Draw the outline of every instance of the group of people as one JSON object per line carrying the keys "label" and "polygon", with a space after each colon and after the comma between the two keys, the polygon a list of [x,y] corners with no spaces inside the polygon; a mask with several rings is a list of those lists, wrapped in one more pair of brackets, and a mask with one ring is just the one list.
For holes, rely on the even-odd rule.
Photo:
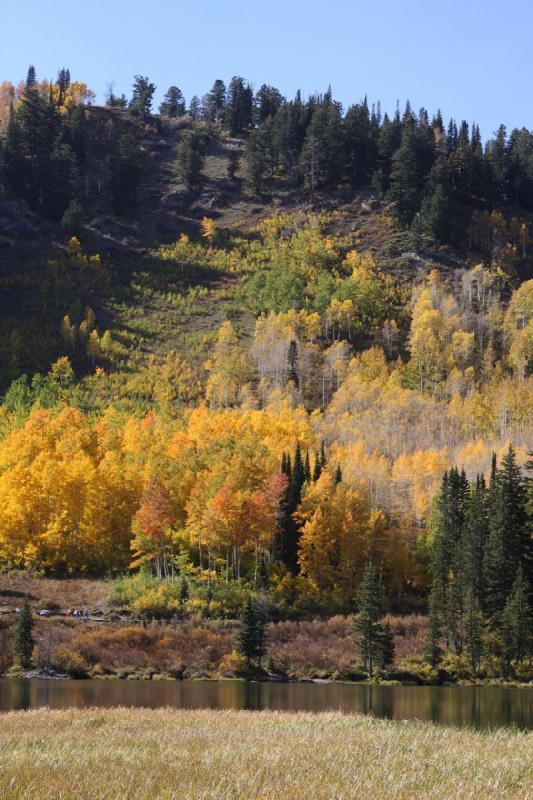
{"label": "group of people", "polygon": [[72,612],[68,611],[68,615],[70,616],[71,615],[76,618],[80,619],[87,620],[89,619],[89,615],[87,607],[82,608],[84,609],[75,608]]}
{"label": "group of people", "polygon": [[[87,607],[82,608],[84,609],[76,608],[72,611],[70,608],[67,612],[67,616],[72,616],[78,619],[82,619],[85,621],[89,621],[89,613]],[[45,608],[38,612],[40,617],[49,617],[52,612],[48,609]],[[14,612],[18,615],[20,612],[20,608],[16,607]]]}

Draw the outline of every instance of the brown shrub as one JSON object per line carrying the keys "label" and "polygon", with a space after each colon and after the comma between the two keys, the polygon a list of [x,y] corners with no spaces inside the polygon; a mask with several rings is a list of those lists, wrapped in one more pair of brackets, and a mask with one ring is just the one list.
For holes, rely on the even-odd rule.
{"label": "brown shrub", "polygon": [[223,657],[231,651],[233,636],[231,629],[220,626],[206,627],[191,627],[187,625],[176,627],[153,624],[147,627],[133,626],[82,631],[70,641],[70,650],[91,667],[99,664],[104,671],[114,671],[124,669],[152,669],[163,672],[172,670],[179,666],[189,670],[210,672],[216,670]]}

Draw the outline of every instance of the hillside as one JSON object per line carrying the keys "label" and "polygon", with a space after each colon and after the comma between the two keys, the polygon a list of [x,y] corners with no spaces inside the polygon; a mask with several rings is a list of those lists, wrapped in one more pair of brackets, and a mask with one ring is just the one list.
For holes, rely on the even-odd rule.
{"label": "hillside", "polygon": [[[57,83],[58,99],[30,75],[8,119],[2,146],[0,217],[0,393],[0,568],[38,570],[50,576],[125,576],[104,590],[135,618],[238,617],[249,593],[277,619],[329,616],[367,607],[376,628],[361,667],[383,669],[395,659],[390,627],[379,621],[382,611],[429,611],[424,655],[433,671],[444,656],[456,675],[523,675],[531,640],[520,619],[532,577],[530,452],[533,442],[533,283],[531,275],[529,173],[517,175],[516,136],[500,142],[508,159],[502,178],[492,141],[482,148],[478,132],[452,126],[444,147],[443,121],[407,111],[391,121],[360,104],[344,113],[329,95],[289,102],[278,98],[265,117],[265,93],[244,103],[235,78],[219,111],[151,114],[145,98],[146,79],[138,77],[132,102],[99,107],[75,100],[87,90]],[[382,149],[390,134],[398,140],[387,156]]]}

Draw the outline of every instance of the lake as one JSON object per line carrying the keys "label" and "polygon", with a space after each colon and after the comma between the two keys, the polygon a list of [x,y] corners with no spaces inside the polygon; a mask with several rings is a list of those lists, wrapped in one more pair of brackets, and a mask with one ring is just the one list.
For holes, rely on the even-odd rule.
{"label": "lake", "polygon": [[411,719],[429,720],[440,724],[480,728],[515,726],[520,729],[533,729],[533,690],[529,688],[511,688],[480,686],[454,687],[383,686],[331,683],[275,683],[224,681],[161,681],[0,679],[0,711],[37,708],[45,706],[58,709],[70,707],[111,707],[118,706],[155,708],[159,707],[227,709],[302,711],[318,712],[336,710],[346,713],[363,713],[395,720]]}

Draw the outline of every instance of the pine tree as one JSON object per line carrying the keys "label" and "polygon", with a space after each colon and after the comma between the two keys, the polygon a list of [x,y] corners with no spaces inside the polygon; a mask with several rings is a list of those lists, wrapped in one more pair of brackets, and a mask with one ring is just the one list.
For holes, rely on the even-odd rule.
{"label": "pine tree", "polygon": [[481,660],[483,653],[483,639],[484,621],[478,600],[472,593],[469,593],[466,604],[465,621],[465,647],[468,654],[473,675],[476,676],[479,672]]}
{"label": "pine tree", "polygon": [[321,460],[319,452],[315,452],[314,465],[313,469],[312,478],[313,482],[316,482],[319,478],[322,472],[322,467]]}
{"label": "pine tree", "polygon": [[380,593],[378,574],[372,562],[367,563],[358,596],[358,604],[359,612],[354,621],[354,628],[357,642],[364,666],[370,678],[373,678],[374,666],[379,663],[379,657],[383,630],[379,622],[381,616]]}
{"label": "pine tree", "polygon": [[311,470],[310,463],[309,450],[307,450],[306,453],[304,464],[304,472],[305,482],[310,483],[311,481]]}
{"label": "pine tree", "polygon": [[468,501],[465,520],[464,565],[465,585],[478,603],[483,603],[484,597],[483,563],[488,527],[486,488],[483,476],[478,475],[475,484],[471,489]]}
{"label": "pine tree", "polygon": [[232,78],[228,88],[227,95],[226,104],[224,112],[224,122],[232,136],[238,135],[249,129],[252,125],[253,107],[253,92],[249,84],[245,84],[243,78],[236,76]]}
{"label": "pine tree", "polygon": [[412,221],[416,212],[419,208],[422,194],[423,182],[419,160],[418,142],[414,126],[410,124],[404,126],[401,144],[393,157],[390,181],[389,198],[395,205],[396,217],[404,224],[409,225]]}
{"label": "pine tree", "polygon": [[269,144],[267,131],[263,128],[252,131],[248,139],[246,147],[246,171],[247,181],[252,190],[258,195],[262,192],[266,175],[269,167]]}
{"label": "pine tree", "polygon": [[430,664],[434,667],[438,665],[442,656],[442,649],[440,645],[441,637],[442,619],[441,621],[442,598],[437,587],[434,585],[430,594],[428,609],[428,628],[427,641],[424,653],[425,657]]}
{"label": "pine tree", "polygon": [[142,180],[142,156],[140,148],[132,134],[124,134],[118,141],[115,151],[108,156],[106,160],[109,176],[109,183],[115,211],[119,215],[125,214],[136,205],[137,192]]}
{"label": "pine tree", "polygon": [[195,121],[200,118],[200,100],[195,94],[190,101],[188,113],[191,118]]}
{"label": "pine tree", "polygon": [[388,621],[381,628],[378,637],[377,665],[381,671],[390,666],[394,663],[395,655],[395,651],[394,636]]}
{"label": "pine tree", "polygon": [[148,77],[140,75],[136,75],[134,80],[132,96],[129,107],[133,113],[143,115],[149,115],[151,112],[153,98],[156,88],[155,84],[150,81]]}
{"label": "pine tree", "polygon": [[337,485],[341,483],[343,479],[342,469],[341,468],[340,464],[338,464],[336,469],[335,476],[335,484]]}
{"label": "pine tree", "polygon": [[509,635],[511,658],[520,664],[531,652],[531,618],[529,598],[530,594],[530,587],[520,566],[504,611],[504,616],[509,627]]}
{"label": "pine tree", "polygon": [[22,606],[20,610],[15,633],[14,648],[14,652],[21,667],[26,668],[31,667],[34,642],[32,632],[34,623],[31,610],[27,596],[25,596]]}
{"label": "pine tree", "polygon": [[207,105],[209,118],[211,121],[216,122],[222,121],[226,102],[226,87],[224,81],[217,79],[214,83],[212,88],[208,95]]}
{"label": "pine tree", "polygon": [[486,544],[484,560],[487,612],[494,620],[503,609],[513,586],[520,563],[527,561],[527,553],[529,548],[526,509],[526,489],[521,471],[517,464],[514,450],[511,445],[502,462],[501,467],[495,471],[490,487],[490,495],[489,534]]}
{"label": "pine tree", "polygon": [[202,173],[204,162],[204,146],[199,136],[194,131],[185,136],[181,146],[178,161],[178,168],[182,178],[186,185],[190,188],[196,188],[202,183]]}
{"label": "pine tree", "polygon": [[34,66],[30,65],[28,69],[27,76],[25,84],[25,88],[28,89],[35,87],[37,81],[36,76],[36,71]]}
{"label": "pine tree", "polygon": [[230,181],[234,181],[238,172],[240,164],[240,153],[237,149],[232,149],[229,154],[228,162],[227,167],[227,175]]}
{"label": "pine tree", "polygon": [[177,86],[173,85],[168,89],[160,106],[159,111],[162,117],[174,118],[185,115],[186,106],[182,91]]}
{"label": "pine tree", "polygon": [[255,603],[251,595],[249,595],[242,614],[240,622],[240,628],[236,640],[236,649],[246,660],[248,669],[250,669],[253,661],[256,659],[259,667],[266,648],[266,613],[264,608]]}
{"label": "pine tree", "polygon": [[295,340],[290,340],[287,355],[287,380],[293,382],[295,388],[298,388],[299,384],[297,367],[298,365],[298,348]]}

